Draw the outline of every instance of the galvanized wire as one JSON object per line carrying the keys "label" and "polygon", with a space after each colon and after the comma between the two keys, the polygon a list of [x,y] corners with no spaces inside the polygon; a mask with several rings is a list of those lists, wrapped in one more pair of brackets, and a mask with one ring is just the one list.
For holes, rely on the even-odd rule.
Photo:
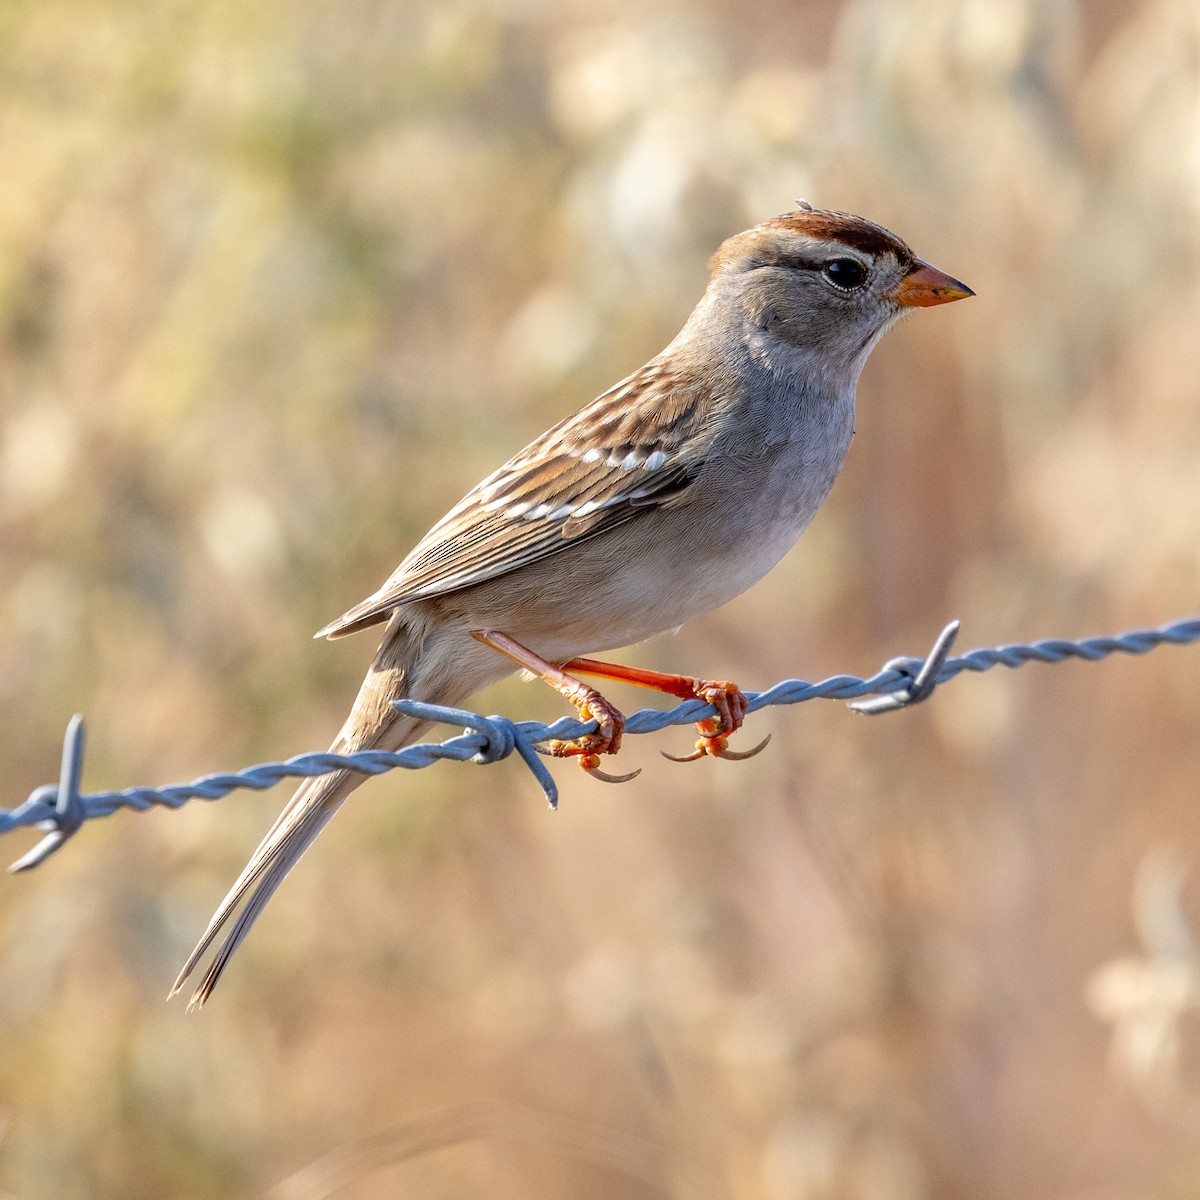
{"label": "galvanized wire", "polygon": [[[74,716],[66,731],[59,782],[36,788],[22,806],[0,812],[0,835],[30,825],[47,831],[47,837],[8,869],[15,872],[36,867],[66,842],[84,823],[127,807],[140,812],[159,805],[177,809],[192,799],[217,800],[238,789],[266,790],[286,778],[310,777],[344,769],[375,776],[397,768],[420,769],[442,759],[483,763],[498,762],[516,752],[532,772],[553,808],[558,800],[557,785],[539,754],[539,745],[551,739],[571,739],[595,729],[595,724],[567,717],[549,725],[401,699],[394,705],[406,715],[464,728],[464,732],[443,742],[412,745],[396,752],[366,751],[348,755],[314,753],[254,766],[238,772],[211,774],[189,783],[82,794],[79,790],[83,764],[84,732],[82,716]],[[763,692],[748,692],[748,711],[820,698],[852,701],[851,707],[870,716],[926,700],[935,688],[966,671],[981,673],[999,665],[1014,669],[1030,662],[1056,664],[1075,657],[1093,663],[1114,654],[1143,654],[1159,646],[1200,642],[1200,616],[1149,629],[1076,640],[1055,639],[977,649],[956,658],[948,655],[959,628],[957,620],[946,626],[925,658],[894,658],[872,677],[837,675],[816,683],[791,678]],[[688,700],[668,710],[642,709],[626,718],[625,735],[643,734],[712,717],[714,709],[702,700]]]}

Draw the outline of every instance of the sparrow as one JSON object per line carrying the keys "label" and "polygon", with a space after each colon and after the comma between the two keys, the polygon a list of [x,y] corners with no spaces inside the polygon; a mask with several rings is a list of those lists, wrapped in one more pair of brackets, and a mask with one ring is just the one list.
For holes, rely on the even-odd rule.
{"label": "sparrow", "polygon": [[[576,757],[591,775],[616,782],[598,764],[620,748],[623,714],[581,676],[616,679],[713,704],[715,715],[702,722],[695,756],[746,757],[726,745],[745,717],[746,698],[733,683],[646,671],[582,656],[639,642],[728,602],[766,574],[796,542],[827,495],[846,457],[854,431],[856,385],[865,361],[880,339],[907,311],[973,296],[969,287],[915,256],[902,239],[868,219],[799,202],[799,207],[727,239],[713,256],[707,289],[675,340],[646,364],[536,439],[476,486],[430,530],[379,589],[316,634],[335,639],[382,624],[382,642],[331,752],[398,749],[417,740],[429,725],[392,707],[399,697],[452,706],[521,667],[552,685],[597,727],[582,737],[543,746],[552,755]],[[232,918],[188,1006],[202,1006],[273,892],[365,775],[342,770],[303,781],[251,857],[184,965],[170,995],[178,992]]]}

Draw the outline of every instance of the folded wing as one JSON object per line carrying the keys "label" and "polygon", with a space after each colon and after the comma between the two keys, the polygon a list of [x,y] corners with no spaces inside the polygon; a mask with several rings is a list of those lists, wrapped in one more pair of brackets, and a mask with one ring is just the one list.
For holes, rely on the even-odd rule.
{"label": "folded wing", "polygon": [[552,428],[471,491],[415,547],[381,589],[315,635],[337,638],[381,621],[398,605],[463,589],[519,569],[637,517],[675,498],[693,482],[704,461],[700,448],[710,443],[702,422],[697,421],[697,394],[682,387],[654,360],[571,417]]}

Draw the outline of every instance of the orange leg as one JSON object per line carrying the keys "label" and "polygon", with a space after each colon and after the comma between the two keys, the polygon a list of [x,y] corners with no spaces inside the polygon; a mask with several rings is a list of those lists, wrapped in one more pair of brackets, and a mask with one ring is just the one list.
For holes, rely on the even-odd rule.
{"label": "orange leg", "polygon": [[546,744],[548,752],[555,757],[579,757],[580,765],[590,774],[606,782],[626,782],[640,773],[640,769],[623,776],[609,775],[599,769],[600,754],[616,754],[620,746],[624,722],[624,715],[594,688],[568,674],[565,669],[544,659],[503,632],[495,630],[471,630],[471,636],[509,658],[554,688],[576,707],[582,720],[596,720],[599,726],[596,732],[571,741],[551,741]]}
{"label": "orange leg", "polygon": [[752,750],[742,752],[728,751],[728,736],[741,728],[746,715],[748,702],[743,692],[732,682],[702,680],[686,676],[669,674],[586,658],[576,658],[564,664],[562,670],[627,682],[684,699],[700,698],[717,708],[717,715],[696,724],[701,735],[692,754],[679,757],[663,754],[674,761],[694,761],[707,755],[734,760],[744,760],[761,752],[770,740],[770,735]]}

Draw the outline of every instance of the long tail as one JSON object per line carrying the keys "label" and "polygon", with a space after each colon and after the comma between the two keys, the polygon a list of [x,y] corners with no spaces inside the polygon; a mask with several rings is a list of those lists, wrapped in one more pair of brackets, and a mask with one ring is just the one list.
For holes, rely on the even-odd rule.
{"label": "long tail", "polygon": [[[354,772],[342,771],[304,781],[272,826],[217,909],[206,930],[185,963],[167,998],[179,992],[213,942],[241,904],[245,903],[204,972],[188,1006],[190,1011],[203,1005],[213,991],[228,962],[279,885],[351,793],[368,777]],[[420,642],[401,620],[394,618],[342,731],[330,750],[342,754],[378,747],[394,750],[415,740],[427,725],[401,716],[389,706],[392,700],[404,696]]]}

